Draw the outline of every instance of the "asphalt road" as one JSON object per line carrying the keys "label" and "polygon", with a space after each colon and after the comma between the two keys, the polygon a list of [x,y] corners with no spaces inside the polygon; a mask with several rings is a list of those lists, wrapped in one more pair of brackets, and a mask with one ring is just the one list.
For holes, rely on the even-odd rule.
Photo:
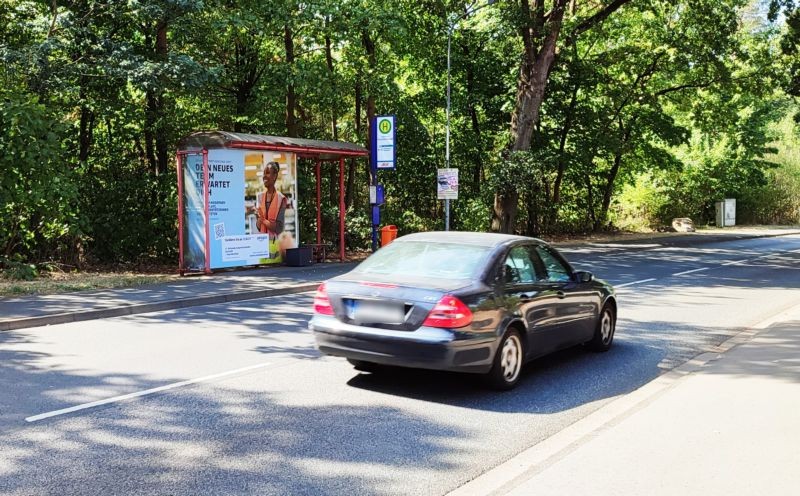
{"label": "asphalt road", "polygon": [[[509,394],[486,391],[466,375],[401,370],[383,377],[357,373],[342,359],[320,357],[306,328],[312,296],[304,294],[0,333],[0,494],[444,494],[582,418],[614,398],[627,393],[742,330],[800,301],[800,235],[669,248],[635,249],[622,245],[599,245],[562,250],[577,267],[590,270],[619,287],[620,315],[614,349],[602,355],[572,348],[527,366],[519,388]],[[64,413],[58,410],[145,392],[134,398]]]}

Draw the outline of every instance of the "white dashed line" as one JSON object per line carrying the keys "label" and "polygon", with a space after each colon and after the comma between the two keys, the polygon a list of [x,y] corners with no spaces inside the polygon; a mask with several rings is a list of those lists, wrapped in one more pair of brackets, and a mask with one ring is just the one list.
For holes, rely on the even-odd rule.
{"label": "white dashed line", "polygon": [[221,378],[232,375],[265,367],[270,363],[263,363],[234,370],[211,375],[194,379],[183,381],[145,390],[96,401],[54,411],[44,413],[24,418],[28,422],[35,422],[40,420],[95,407],[139,397],[198,383]]}
{"label": "white dashed line", "polygon": [[732,261],[726,262],[721,264],[721,266],[726,266],[742,264],[751,261],[751,259],[743,259],[745,260]]}
{"label": "white dashed line", "polygon": [[708,270],[710,269],[710,267],[706,267],[704,268],[700,268],[681,272],[673,274],[671,275],[673,276],[677,276],[684,275],[697,272]]}
{"label": "white dashed line", "polygon": [[[791,250],[791,251],[771,253],[749,259],[730,261],[722,263],[719,266],[729,266],[742,264],[756,260],[775,256],[787,253],[800,253],[800,250]],[[704,267],[671,274],[671,277],[680,276],[708,270],[712,267]],[[615,285],[615,288],[619,288],[639,284],[656,280],[655,278],[651,278],[618,285]]]}
{"label": "white dashed line", "polygon": [[648,278],[650,279],[645,279],[637,281],[635,281],[623,284],[615,285],[615,288],[620,288],[637,284],[649,282],[654,281],[657,279],[655,278]]}

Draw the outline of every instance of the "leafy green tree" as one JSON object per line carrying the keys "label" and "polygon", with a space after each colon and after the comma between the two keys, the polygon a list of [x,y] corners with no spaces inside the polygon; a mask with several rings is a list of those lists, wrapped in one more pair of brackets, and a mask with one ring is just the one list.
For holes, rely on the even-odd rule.
{"label": "leafy green tree", "polygon": [[0,176],[0,257],[9,260],[68,258],[67,248],[72,237],[80,235],[75,176],[65,161],[59,134],[65,131],[65,127],[35,97],[6,90],[0,90],[0,168],[4,172]]}

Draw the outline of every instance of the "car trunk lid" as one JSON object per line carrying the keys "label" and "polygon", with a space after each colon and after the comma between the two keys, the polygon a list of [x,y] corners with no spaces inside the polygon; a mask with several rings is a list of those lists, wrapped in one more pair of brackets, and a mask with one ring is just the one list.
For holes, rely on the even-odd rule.
{"label": "car trunk lid", "polygon": [[433,282],[411,286],[372,278],[368,280],[351,277],[340,277],[327,282],[326,287],[336,318],[344,323],[395,330],[413,331],[420,327],[433,307],[447,291],[440,285]]}

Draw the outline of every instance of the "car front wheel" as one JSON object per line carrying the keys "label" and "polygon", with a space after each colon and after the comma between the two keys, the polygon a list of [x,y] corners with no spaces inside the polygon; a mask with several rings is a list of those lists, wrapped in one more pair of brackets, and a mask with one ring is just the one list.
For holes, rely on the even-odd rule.
{"label": "car front wheel", "polygon": [[593,338],[588,344],[592,350],[602,352],[609,350],[612,344],[614,336],[616,320],[616,315],[612,305],[605,305],[598,320]]}

